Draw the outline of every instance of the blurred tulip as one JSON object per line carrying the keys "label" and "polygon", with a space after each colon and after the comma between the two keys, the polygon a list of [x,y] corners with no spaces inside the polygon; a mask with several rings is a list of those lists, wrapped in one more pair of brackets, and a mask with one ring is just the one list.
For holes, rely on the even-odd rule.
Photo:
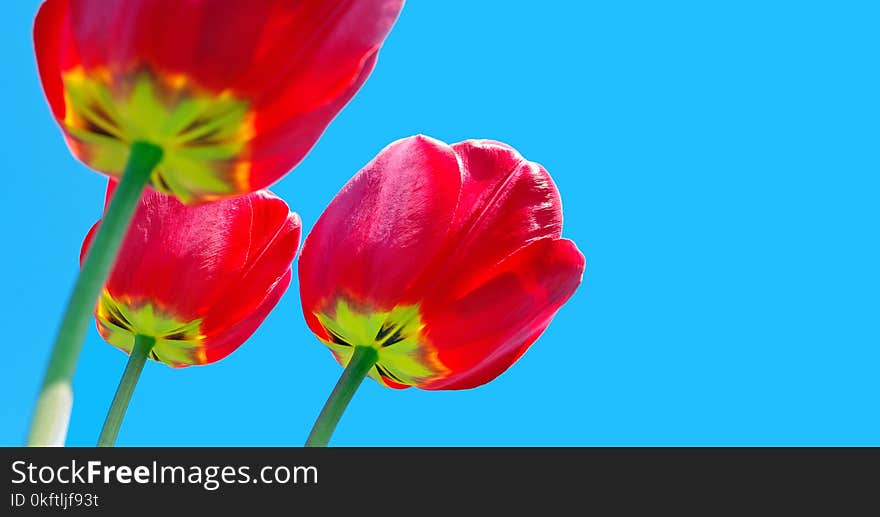
{"label": "blurred tulip", "polygon": [[114,177],[121,175],[134,142],[145,142],[161,149],[163,158],[150,177],[150,185],[188,204],[239,195],[264,188],[281,178],[306,155],[330,122],[359,89],[375,65],[379,49],[402,8],[403,0],[246,0],[46,0],[36,19],[34,34],[39,71],[51,109],[76,157],[94,169]]}

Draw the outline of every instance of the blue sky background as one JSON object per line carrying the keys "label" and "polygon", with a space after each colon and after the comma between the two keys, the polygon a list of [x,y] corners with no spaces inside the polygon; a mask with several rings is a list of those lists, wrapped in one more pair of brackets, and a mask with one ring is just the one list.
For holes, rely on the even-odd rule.
{"label": "blue sky background", "polygon": [[[370,80],[298,168],[275,187],[310,228],[337,190],[388,142],[420,132],[452,143],[469,137],[501,139],[547,167],[561,190],[565,206],[565,235],[577,242],[589,261],[584,284],[530,351],[509,372],[483,388],[460,392],[392,391],[367,380],[342,421],[333,445],[880,445],[880,304],[878,210],[880,120],[876,2],[530,2],[413,0],[406,6]],[[5,157],[1,269],[0,445],[22,444],[57,324],[76,273],[81,239],[101,213],[105,179],[79,165],[69,154],[45,104],[35,71],[30,32],[38,0],[5,2],[0,32],[5,123],[0,126]],[[119,445],[300,445],[341,370],[303,323],[296,283],[250,341],[220,364],[175,371],[154,362],[146,367],[119,437]],[[127,357],[104,343],[91,328],[75,381],[76,395],[68,444],[93,445]]]}

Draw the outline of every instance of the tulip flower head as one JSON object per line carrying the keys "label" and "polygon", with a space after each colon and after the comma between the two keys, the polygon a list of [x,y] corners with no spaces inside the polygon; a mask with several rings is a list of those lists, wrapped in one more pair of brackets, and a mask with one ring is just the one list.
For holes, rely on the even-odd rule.
{"label": "tulip flower head", "polygon": [[[207,364],[223,359],[249,338],[278,302],[291,281],[291,265],[300,243],[301,225],[298,215],[290,212],[286,203],[268,191],[262,190],[239,197],[196,206],[186,206],[174,198],[148,190],[141,200],[121,251],[96,307],[95,316],[99,332],[106,341],[129,354],[138,335],[156,339],[149,357],[173,367]],[[88,234],[83,245],[84,256],[99,225],[99,220]],[[108,188],[108,203],[115,187],[112,180]]]}
{"label": "tulip flower head", "polygon": [[452,145],[419,135],[392,143],[346,185],[321,216],[304,243],[299,265],[302,307],[309,327],[343,365],[349,361],[356,347],[372,347],[379,357],[368,375],[385,386],[396,388],[451,389],[471,388],[489,382],[511,366],[546,329],[554,315],[580,284],[585,266],[584,258],[572,241],[561,238],[562,212],[559,193],[545,168],[526,160],[512,147],[495,141],[471,140]]}
{"label": "tulip flower head", "polygon": [[122,173],[133,142],[145,142],[162,149],[162,161],[152,173],[149,184],[156,190],[173,195],[187,204],[230,197],[261,189],[277,181],[302,159],[340,109],[351,99],[373,69],[379,49],[402,8],[403,0],[361,0],[354,2],[315,0],[46,0],[36,19],[34,34],[39,69],[47,99],[74,155],[91,168],[115,177]]}

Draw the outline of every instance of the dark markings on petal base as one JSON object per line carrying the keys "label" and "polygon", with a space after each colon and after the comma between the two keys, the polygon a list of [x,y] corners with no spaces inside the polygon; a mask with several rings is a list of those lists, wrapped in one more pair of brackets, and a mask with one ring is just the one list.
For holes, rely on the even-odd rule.
{"label": "dark markings on petal base", "polygon": [[[381,347],[386,347],[395,344],[404,340],[404,338],[401,333],[403,327],[385,322],[377,334],[375,341],[381,343]],[[389,334],[391,334],[389,338]]]}
{"label": "dark markings on petal base", "polygon": [[336,344],[343,346],[351,347],[352,345],[346,341],[340,336],[331,330],[325,327],[325,329],[331,337],[331,340]]}
{"label": "dark markings on petal base", "polygon": [[403,383],[403,381],[378,364],[377,363],[376,368],[377,372],[382,376],[392,380],[398,383]]}

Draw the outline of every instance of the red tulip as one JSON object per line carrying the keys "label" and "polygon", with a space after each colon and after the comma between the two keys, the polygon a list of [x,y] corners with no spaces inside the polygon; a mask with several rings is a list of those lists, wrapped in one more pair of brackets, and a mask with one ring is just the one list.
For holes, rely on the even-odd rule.
{"label": "red tulip", "polygon": [[121,175],[133,141],[144,141],[162,148],[164,158],[149,180],[154,189],[177,196],[184,204],[230,197],[265,188],[282,177],[306,155],[334,116],[351,99],[373,69],[380,46],[402,8],[403,0],[302,0],[46,0],[36,19],[34,34],[39,69],[46,96],[74,154],[88,166],[111,176]]}
{"label": "red tulip", "polygon": [[[235,198],[197,206],[186,206],[173,198],[149,190],[143,195],[112,272],[104,287],[95,312],[98,329],[104,340],[130,354],[136,333],[156,338],[150,357],[174,367],[212,363],[224,358],[249,338],[278,302],[291,281],[291,265],[300,243],[301,221],[282,199],[265,190]],[[81,254],[83,259],[99,224],[99,220],[86,237]],[[115,186],[112,179],[107,192],[108,203]]]}
{"label": "red tulip", "polygon": [[562,218],[560,195],[546,170],[503,143],[474,139],[450,146],[424,136],[401,139],[386,148],[342,189],[314,226],[304,245],[299,264],[302,306],[309,327],[343,365],[349,361],[355,346],[372,347],[378,352],[378,362],[368,375],[384,385],[395,388],[460,389],[482,385],[500,375],[529,348],[580,283],[586,262],[572,241],[561,238]]}

